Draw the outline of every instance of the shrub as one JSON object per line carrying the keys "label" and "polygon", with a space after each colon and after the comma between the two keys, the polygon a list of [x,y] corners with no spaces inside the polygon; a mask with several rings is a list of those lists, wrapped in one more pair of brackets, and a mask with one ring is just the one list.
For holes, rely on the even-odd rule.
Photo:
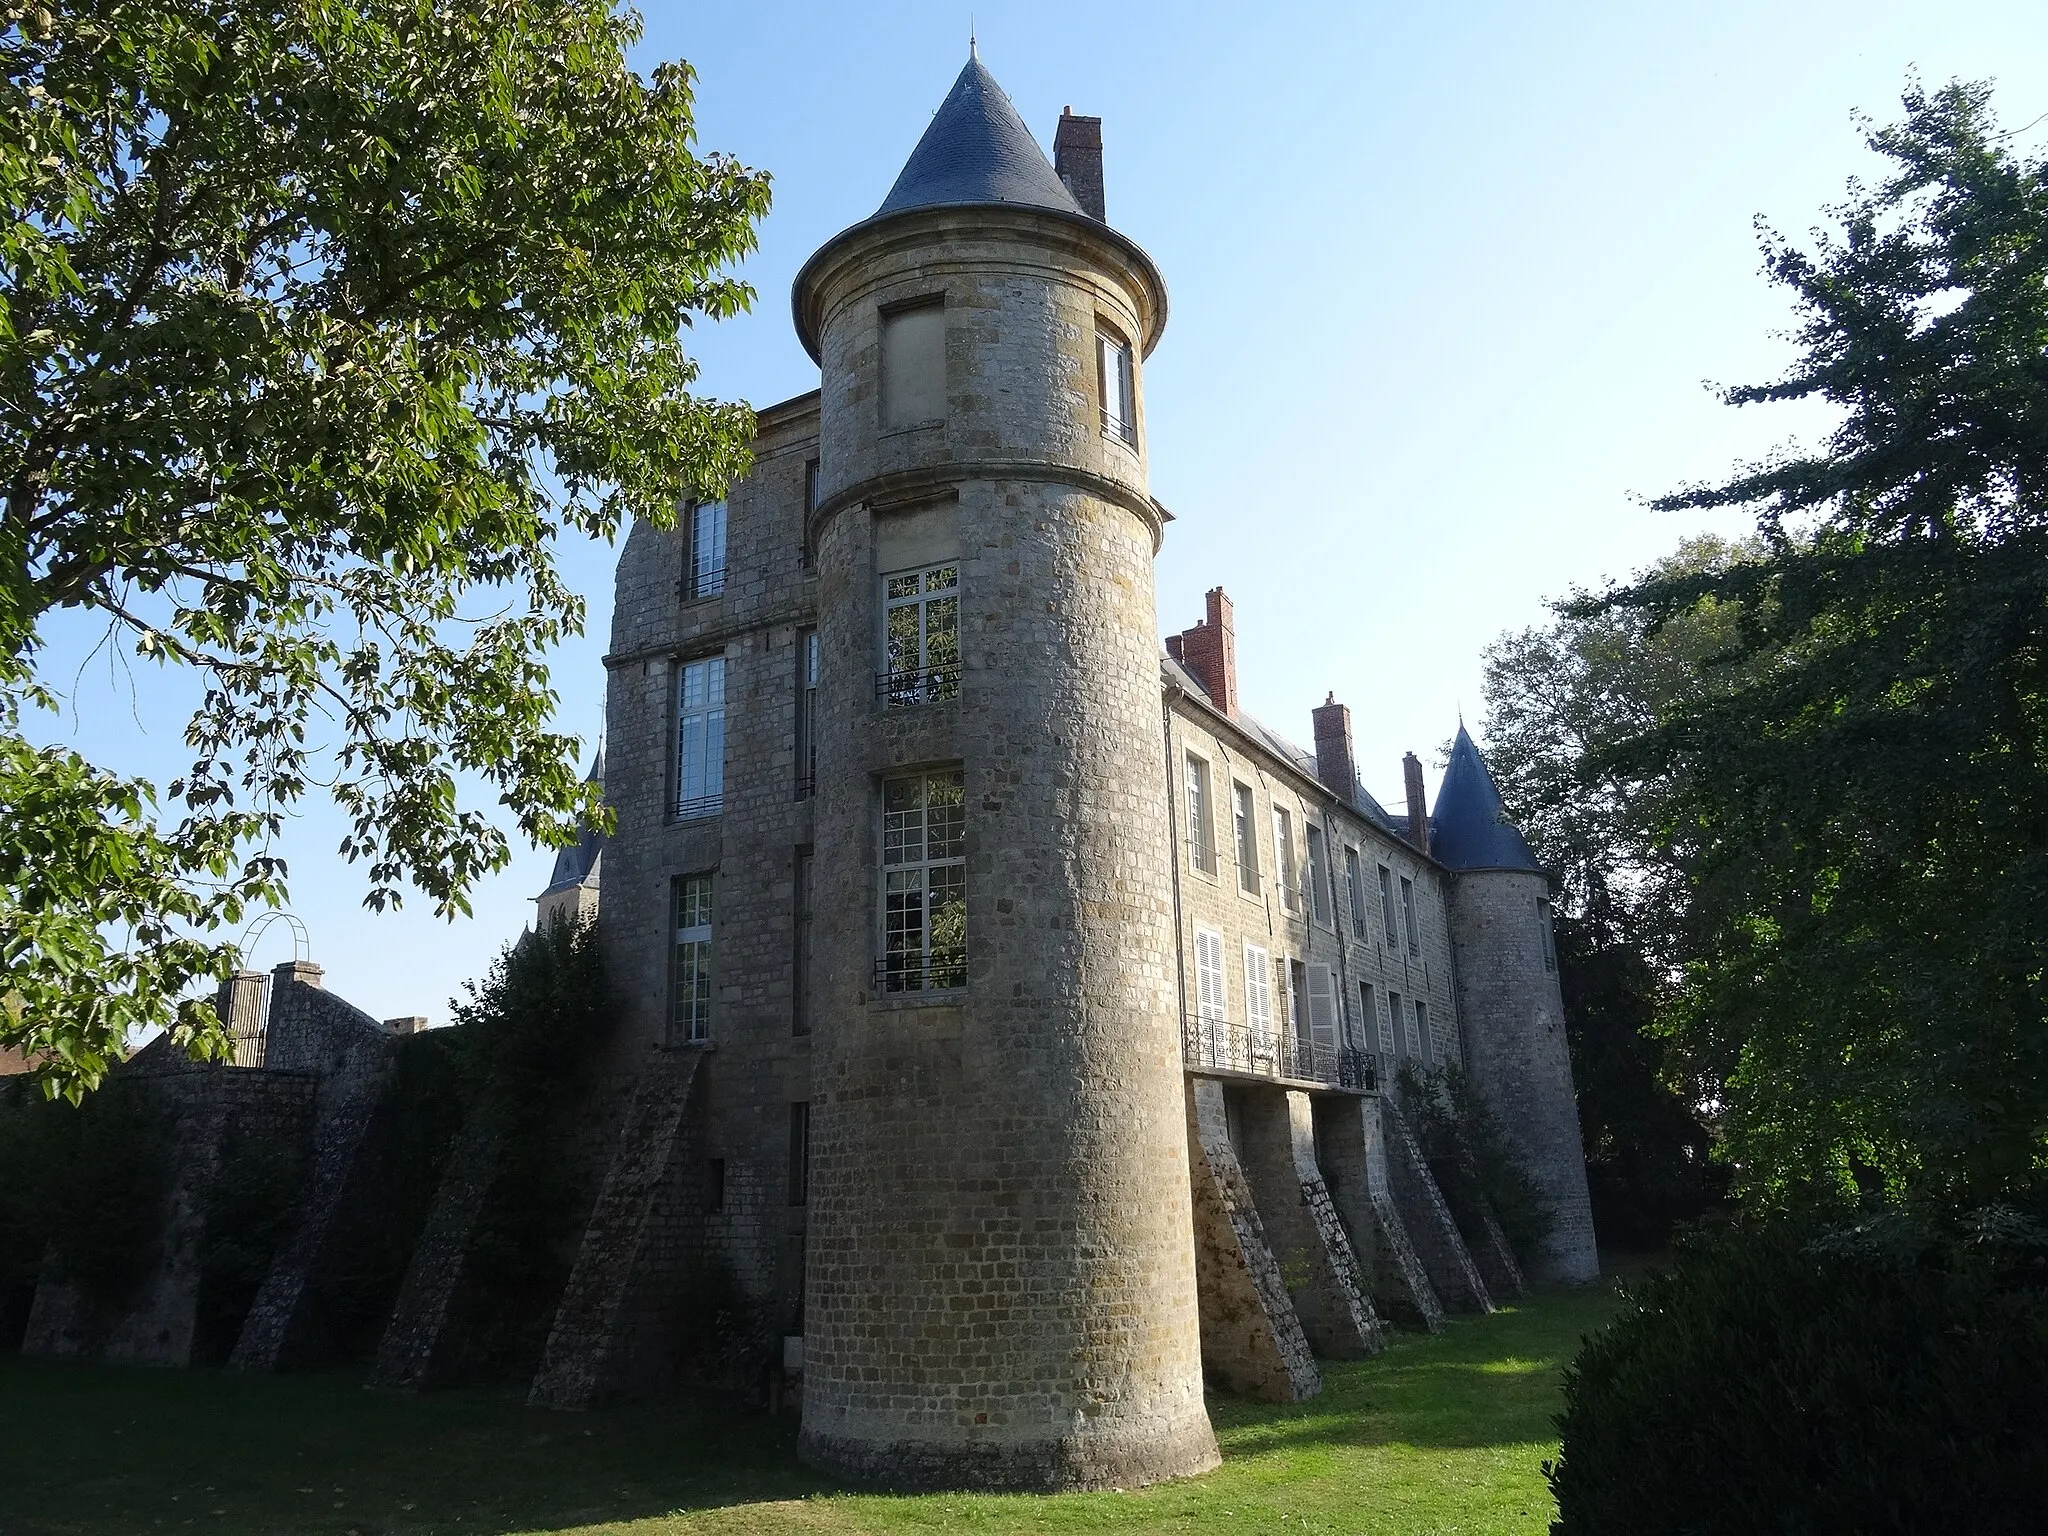
{"label": "shrub", "polygon": [[1903,1227],[1814,1236],[1784,1223],[1691,1238],[1672,1269],[1626,1291],[1628,1310],[1588,1343],[1566,1373],[1561,1452],[1545,1469],[1560,1509],[1553,1536],[1652,1536],[1656,1533],[1877,1533],[1967,1530],[1980,1536],[2038,1530],[2048,1477],[2048,1296],[2027,1282],[2022,1266],[1996,1263],[1980,1246],[1923,1241]]}

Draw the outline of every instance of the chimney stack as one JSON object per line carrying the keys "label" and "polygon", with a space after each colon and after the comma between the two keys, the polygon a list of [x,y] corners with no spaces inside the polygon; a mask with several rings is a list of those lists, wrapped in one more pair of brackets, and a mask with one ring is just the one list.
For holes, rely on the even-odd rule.
{"label": "chimney stack", "polygon": [[1074,116],[1070,106],[1063,109],[1054,138],[1054,169],[1084,213],[1097,220],[1106,222],[1101,127],[1101,117]]}
{"label": "chimney stack", "polygon": [[1353,803],[1357,780],[1352,737],[1351,720],[1348,707],[1336,702],[1332,693],[1327,696],[1325,704],[1312,710],[1317,778],[1347,804]]}
{"label": "chimney stack", "polygon": [[1214,705],[1232,719],[1237,712],[1233,614],[1232,605],[1220,586],[1206,593],[1207,619],[1165,642],[1170,656],[1196,678]]}
{"label": "chimney stack", "polygon": [[1408,814],[1408,840],[1423,853],[1429,852],[1429,834],[1422,767],[1414,752],[1405,753],[1403,762]]}

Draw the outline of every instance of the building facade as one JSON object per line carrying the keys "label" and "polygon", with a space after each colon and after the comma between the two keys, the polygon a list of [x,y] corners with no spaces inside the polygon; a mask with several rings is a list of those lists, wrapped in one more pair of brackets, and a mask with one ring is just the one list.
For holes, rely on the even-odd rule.
{"label": "building facade", "polygon": [[[1151,565],[1170,518],[1148,493],[1142,366],[1166,324],[1165,284],[1146,254],[1104,219],[1100,121],[1064,115],[1050,163],[978,59],[968,63],[876,215],[827,242],[795,282],[794,323],[820,370],[820,390],[760,412],[754,472],[668,531],[636,526],[618,564],[603,778],[617,827],[600,849],[566,851],[543,909],[596,918],[623,1011],[621,1063],[659,1062],[671,1095],[656,1197],[686,1208],[665,1239],[605,1240],[642,1267],[713,1264],[774,1314],[802,1400],[804,1454],[825,1467],[906,1485],[1050,1488],[1133,1485],[1214,1464],[1203,1379],[1275,1397],[1315,1391],[1316,1359],[1377,1349],[1386,1315],[1427,1323],[1520,1280],[1486,1213],[1452,1210],[1409,1136],[1391,1087],[1397,1066],[1466,1065],[1557,1210],[1541,1274],[1579,1280],[1596,1272],[1542,871],[1500,813],[1483,761],[1462,731],[1431,822],[1412,757],[1408,814],[1391,816],[1360,788],[1345,707],[1326,703],[1305,753],[1239,708],[1231,609],[1219,588],[1201,622],[1160,646]],[[557,1376],[598,1392],[605,1375],[565,1363],[593,1328],[558,1322]]]}

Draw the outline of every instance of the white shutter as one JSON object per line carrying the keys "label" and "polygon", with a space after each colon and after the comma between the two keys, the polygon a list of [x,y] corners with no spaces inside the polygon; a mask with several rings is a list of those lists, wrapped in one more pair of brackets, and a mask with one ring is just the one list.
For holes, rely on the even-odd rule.
{"label": "white shutter", "polygon": [[1337,1044],[1334,983],[1330,968],[1320,965],[1311,965],[1307,968],[1309,1021],[1312,1042],[1316,1048],[1335,1051]]}
{"label": "white shutter", "polygon": [[1246,945],[1243,952],[1248,1030],[1251,1052],[1270,1060],[1273,1053],[1273,1028],[1271,986],[1271,964],[1268,952],[1258,946]]}
{"label": "white shutter", "polygon": [[1195,936],[1197,967],[1197,1015],[1205,1022],[1223,1021],[1227,1014],[1222,939],[1218,933],[1197,928]]}

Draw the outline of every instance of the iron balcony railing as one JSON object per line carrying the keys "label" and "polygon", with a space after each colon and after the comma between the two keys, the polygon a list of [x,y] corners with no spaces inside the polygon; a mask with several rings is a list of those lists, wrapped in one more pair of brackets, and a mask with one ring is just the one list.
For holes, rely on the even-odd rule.
{"label": "iron balcony railing", "polygon": [[890,709],[958,698],[961,666],[957,661],[913,670],[878,673],[876,678],[877,698]]}
{"label": "iron balcony railing", "polygon": [[686,821],[704,819],[721,815],[723,808],[723,794],[717,794],[678,799],[673,810],[676,821]]}
{"label": "iron balcony railing", "polygon": [[1220,1019],[1188,1014],[1182,1021],[1183,1060],[1186,1068],[1319,1083],[1353,1091],[1377,1091],[1378,1083],[1375,1054],[1358,1048],[1317,1044],[1275,1031],[1258,1031]]}
{"label": "iron balcony railing", "polygon": [[874,976],[876,989],[887,994],[897,994],[961,989],[966,985],[966,968],[964,954],[956,952],[929,955],[915,954],[890,954],[875,962]]}

